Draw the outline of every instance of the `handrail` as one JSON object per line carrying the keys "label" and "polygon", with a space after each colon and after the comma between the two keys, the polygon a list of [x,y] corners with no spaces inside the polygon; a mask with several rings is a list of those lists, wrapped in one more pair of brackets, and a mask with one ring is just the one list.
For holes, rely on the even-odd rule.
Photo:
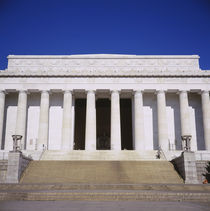
{"label": "handrail", "polygon": [[160,159],[161,157],[161,153],[165,159],[166,160],[167,160],[166,156],[164,152],[160,146],[158,148],[158,155]]}
{"label": "handrail", "polygon": [[44,147],[39,158],[39,162],[40,161],[43,155],[46,150],[46,148]]}

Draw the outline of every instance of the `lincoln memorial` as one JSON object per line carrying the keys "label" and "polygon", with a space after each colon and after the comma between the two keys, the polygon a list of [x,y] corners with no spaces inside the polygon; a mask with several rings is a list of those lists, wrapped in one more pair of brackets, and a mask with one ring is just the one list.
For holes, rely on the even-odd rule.
{"label": "lincoln memorial", "polygon": [[158,150],[163,151],[168,160],[180,155],[183,148],[182,136],[190,136],[190,147],[192,151],[197,153],[197,157],[209,156],[210,150],[210,101],[209,97],[210,83],[210,71],[201,70],[199,66],[199,56],[195,55],[179,56],[151,56],[99,54],[95,55],[74,55],[58,56],[8,55],[8,68],[0,72],[0,140],[1,156],[5,156],[13,147],[12,135],[21,135],[22,139],[18,144],[21,151],[36,160],[42,155],[46,159],[60,159],[68,152],[68,157],[62,159],[90,159],[95,156],[99,159],[125,159],[132,159],[132,152],[136,154],[135,159],[146,158],[154,158]]}

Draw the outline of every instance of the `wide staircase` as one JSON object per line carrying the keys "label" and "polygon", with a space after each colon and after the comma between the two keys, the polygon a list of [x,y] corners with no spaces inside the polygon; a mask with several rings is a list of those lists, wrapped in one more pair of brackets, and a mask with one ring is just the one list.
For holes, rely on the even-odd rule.
{"label": "wide staircase", "polygon": [[21,183],[49,183],[64,183],[95,184],[141,184],[145,183],[150,184],[163,184],[165,183],[182,184],[183,180],[179,176],[170,162],[161,160],[157,160],[155,161],[32,161],[22,176]]}
{"label": "wide staircase", "polygon": [[127,200],[132,201],[189,201],[210,202],[210,185],[186,185],[174,169],[173,165],[169,162],[165,160],[161,160],[115,161],[95,161],[91,160],[57,161],[42,160],[40,161],[32,161],[23,174],[19,184],[0,184],[0,200],[26,200],[33,201],[67,200],[92,201],[123,201]]}

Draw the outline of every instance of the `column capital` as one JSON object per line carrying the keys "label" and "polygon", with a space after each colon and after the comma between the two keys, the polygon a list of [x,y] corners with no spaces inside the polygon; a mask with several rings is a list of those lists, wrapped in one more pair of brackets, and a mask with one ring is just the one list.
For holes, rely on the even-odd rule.
{"label": "column capital", "polygon": [[133,91],[134,94],[141,93],[141,94],[145,91],[140,89],[136,89],[134,90]]}
{"label": "column capital", "polygon": [[63,90],[61,91],[65,94],[66,93],[71,93],[71,95],[73,91],[71,90]]}
{"label": "column capital", "polygon": [[155,94],[162,94],[160,93],[165,94],[167,90],[161,89],[158,90],[157,91],[156,89]]}
{"label": "column capital", "polygon": [[177,94],[184,93],[188,93],[190,91],[188,90],[178,90]]}
{"label": "column capital", "polygon": [[41,93],[51,94],[51,91],[49,90],[40,90],[40,94]]}
{"label": "column capital", "polygon": [[19,92],[17,93],[22,93],[29,94],[29,91],[27,90],[22,89],[17,91]]}
{"label": "column capital", "polygon": [[120,91],[121,90],[114,89],[109,91],[112,93],[118,93],[119,95]]}

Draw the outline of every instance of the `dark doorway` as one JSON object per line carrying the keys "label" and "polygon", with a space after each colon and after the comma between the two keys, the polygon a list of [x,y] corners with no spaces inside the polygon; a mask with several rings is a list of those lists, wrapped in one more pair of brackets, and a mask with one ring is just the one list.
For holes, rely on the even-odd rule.
{"label": "dark doorway", "polygon": [[86,99],[76,99],[75,102],[75,132],[74,145],[74,149],[77,150],[84,150],[85,148],[85,134],[86,110]]}
{"label": "dark doorway", "polygon": [[121,140],[122,150],[124,149],[129,150],[133,150],[133,145],[132,128],[132,104],[131,99],[120,99],[120,107],[121,125]]}
{"label": "dark doorway", "polygon": [[96,113],[97,131],[97,150],[109,150],[110,148],[110,124],[111,108],[111,104],[109,99],[98,99],[96,102]]}

